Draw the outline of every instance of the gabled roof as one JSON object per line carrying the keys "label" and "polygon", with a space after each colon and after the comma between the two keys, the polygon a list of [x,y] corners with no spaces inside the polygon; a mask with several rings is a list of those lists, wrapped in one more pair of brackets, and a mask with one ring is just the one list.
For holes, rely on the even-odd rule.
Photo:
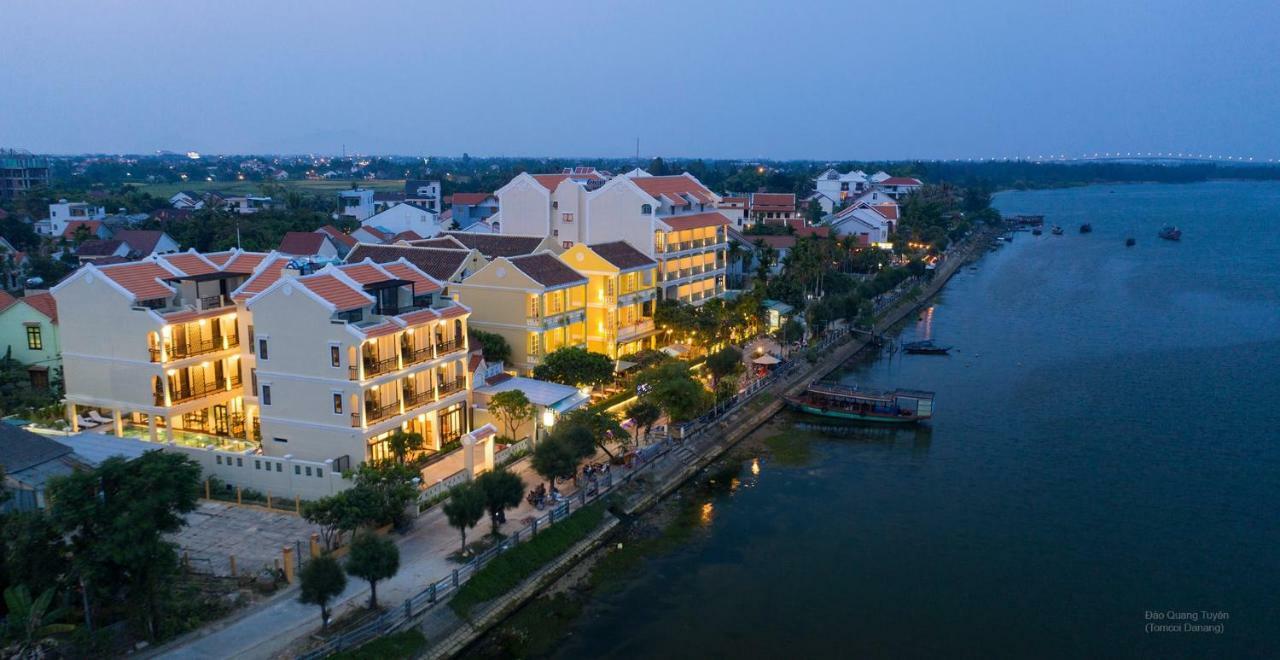
{"label": "gabled roof", "polygon": [[290,231],[285,234],[277,250],[279,253],[300,256],[309,256],[318,255],[328,238],[327,233],[314,232]]}
{"label": "gabled roof", "polygon": [[689,195],[699,203],[708,204],[716,203],[717,198],[712,192],[701,184],[688,173],[679,175],[661,176],[638,176],[630,178],[634,183],[648,194],[656,198],[661,195],[665,195],[669,198],[673,198],[677,195],[682,194]]}
{"label": "gabled roof", "polygon": [[58,324],[58,318],[56,302],[52,295],[46,291],[36,293],[29,293],[21,300],[38,312],[50,319],[51,323]]}
{"label": "gabled roof", "polygon": [[899,216],[899,206],[896,204],[889,203],[891,204],[877,204],[868,206],[889,220],[897,220]]}
{"label": "gabled roof", "polygon": [[73,448],[56,441],[9,424],[0,423],[0,462],[6,474],[12,475],[45,463],[65,457],[73,453]]}
{"label": "gabled roof", "polygon": [[115,239],[91,239],[85,241],[78,246],[75,251],[76,255],[82,257],[107,256],[115,254],[121,246],[126,245],[123,241]]}
{"label": "gabled roof", "polygon": [[531,176],[539,183],[552,192],[559,186],[561,182],[567,179],[571,179],[582,182],[591,181],[604,181],[605,177],[591,168],[576,168],[572,171],[553,174],[532,174]]}
{"label": "gabled roof", "polygon": [[445,232],[440,235],[452,238],[467,248],[477,250],[487,258],[493,258],[501,256],[507,257],[532,254],[545,239],[539,236],[530,236],[461,232]]}
{"label": "gabled roof", "polygon": [[187,252],[161,255],[156,256],[157,260],[162,260],[180,272],[181,275],[190,276],[196,276],[214,273],[220,270],[218,266],[192,249]]}
{"label": "gabled roof", "polygon": [[509,257],[507,261],[536,282],[546,287],[554,287],[587,282],[587,278],[576,271],[554,256],[548,253]]}
{"label": "gabled roof", "polygon": [[269,255],[261,252],[247,252],[236,250],[232,250],[225,259],[215,260],[212,255],[204,255],[209,259],[219,264],[223,272],[248,275],[253,273]]}
{"label": "gabled roof", "polygon": [[451,249],[466,249],[466,246],[461,242],[447,235],[442,235],[429,239],[414,241],[411,244],[415,246]]}
{"label": "gabled roof", "polygon": [[18,299],[9,293],[1,289],[0,290],[0,311],[3,311],[16,304]]}
{"label": "gabled roof", "polygon": [[751,201],[751,208],[754,211],[771,212],[794,212],[796,205],[796,198],[794,194],[760,193],[752,194]]}
{"label": "gabled roof", "polygon": [[360,243],[348,254],[347,261],[351,263],[369,259],[377,263],[386,263],[404,259],[434,279],[443,282],[450,280],[464,265],[471,256],[471,251],[464,249],[446,249],[401,245],[382,245],[366,243]]}
{"label": "gabled roof", "polygon": [[625,241],[606,242],[586,246],[603,259],[618,269],[625,271],[630,269],[656,266],[657,262]]}
{"label": "gabled roof", "polygon": [[408,262],[403,260],[385,263],[380,266],[385,270],[390,273],[396,278],[413,282],[415,295],[420,295],[442,289],[440,282],[434,279]]}
{"label": "gabled roof", "polygon": [[290,261],[289,257],[278,255],[273,253],[262,260],[251,277],[244,282],[233,294],[233,300],[243,301],[265,290],[279,280]]}
{"label": "gabled roof", "polygon": [[325,225],[315,230],[326,235],[337,244],[349,249],[355,246],[358,241],[354,238],[331,225]]}
{"label": "gabled roof", "polygon": [[362,229],[364,230],[379,240],[385,242],[391,238],[392,234],[374,225],[364,224],[357,231]]}
{"label": "gabled roof", "polygon": [[122,229],[114,232],[114,239],[122,241],[128,245],[132,251],[138,252],[142,256],[149,255],[154,252],[158,244],[165,235],[164,231],[156,230]]}
{"label": "gabled roof", "polygon": [[396,234],[391,238],[391,242],[402,241],[414,241],[423,240],[424,237],[412,230],[406,230]]}
{"label": "gabled roof", "polygon": [[880,185],[914,186],[919,186],[924,184],[918,179],[910,177],[889,177],[879,182]]}
{"label": "gabled roof", "polygon": [[174,273],[154,261],[144,261],[105,266],[97,270],[134,296],[134,300],[148,300],[168,297],[174,294],[174,289],[163,282],[173,277]]}
{"label": "gabled roof", "polygon": [[96,235],[102,226],[102,222],[95,220],[78,220],[69,222],[66,226],[62,235],[63,238],[73,238],[77,231],[82,227],[91,235]]}
{"label": "gabled roof", "polygon": [[393,279],[398,279],[380,267],[370,259],[360,262],[351,262],[335,267],[361,286],[382,282]]}
{"label": "gabled roof", "polygon": [[710,211],[701,213],[678,216],[659,217],[658,221],[668,226],[673,230],[683,230],[714,226],[729,225],[729,220],[725,215],[717,211]]}
{"label": "gabled roof", "polygon": [[374,302],[372,297],[352,287],[334,275],[323,272],[298,278],[297,282],[334,306],[336,311],[345,311],[361,308]]}

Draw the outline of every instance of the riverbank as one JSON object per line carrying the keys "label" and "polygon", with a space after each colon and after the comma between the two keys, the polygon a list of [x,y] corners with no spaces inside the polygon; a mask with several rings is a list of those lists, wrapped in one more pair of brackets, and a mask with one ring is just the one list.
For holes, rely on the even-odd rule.
{"label": "riverbank", "polygon": [[[796,393],[840,367],[867,346],[870,339],[845,335],[843,344],[830,347],[829,358],[800,370],[756,397],[768,397],[764,406],[748,403],[687,442],[692,445],[682,464],[674,463],[659,472],[650,488],[636,494],[617,510],[628,522],[610,529],[612,533],[595,535],[589,552],[581,554],[575,549],[575,562],[559,562],[513,594],[499,600],[482,619],[448,632],[446,642],[435,646],[425,657],[442,659],[464,651],[472,657],[506,657],[543,654],[573,620],[591,593],[614,585],[649,556],[670,550],[693,534],[706,513],[698,495],[736,486],[734,476],[744,460],[767,450],[783,460],[804,461],[802,444],[758,436],[758,444],[740,445],[783,409],[780,393]],[[920,293],[885,310],[875,325],[873,335],[882,334],[912,314],[936,294],[961,267],[984,254],[992,238],[1004,230],[1000,227],[979,230],[943,261]]]}

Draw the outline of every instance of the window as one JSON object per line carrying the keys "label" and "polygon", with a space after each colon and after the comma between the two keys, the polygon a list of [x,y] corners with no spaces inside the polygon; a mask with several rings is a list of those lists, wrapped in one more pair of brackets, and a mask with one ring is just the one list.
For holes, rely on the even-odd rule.
{"label": "window", "polygon": [[336,392],[332,394],[333,410],[334,414],[341,415],[343,411],[342,406],[343,395]]}
{"label": "window", "polygon": [[42,350],[43,348],[41,330],[40,326],[36,325],[32,326],[27,326],[26,330],[28,350]]}
{"label": "window", "polygon": [[642,204],[641,209],[641,213],[645,215],[652,214],[652,205],[648,204]]}
{"label": "window", "polygon": [[336,368],[341,366],[341,350],[339,345],[335,344],[331,344],[329,347],[331,366]]}
{"label": "window", "polygon": [[562,213],[562,223],[574,223],[574,213]]}
{"label": "window", "polygon": [[215,456],[216,462],[216,464],[221,465],[222,463],[222,458],[219,454]]}
{"label": "window", "polygon": [[256,350],[256,345],[254,333],[254,326],[250,323],[247,327],[247,334],[250,354],[255,354]]}
{"label": "window", "polygon": [[250,372],[251,378],[251,387],[252,391],[257,392],[258,390],[258,384],[256,372],[256,368],[251,368]]}
{"label": "window", "polygon": [[553,229],[552,232],[552,236],[554,237],[558,237],[558,229]]}
{"label": "window", "polygon": [[260,359],[264,361],[269,360],[268,351],[268,341],[266,337],[258,339],[258,351]]}
{"label": "window", "polygon": [[260,400],[262,405],[267,406],[271,405],[271,385],[262,385],[261,388]]}
{"label": "window", "polygon": [[563,241],[562,243],[562,247],[566,249],[570,248],[574,245],[574,241]]}
{"label": "window", "polygon": [[305,475],[309,477],[310,476],[312,475],[312,468],[308,465],[305,469]]}
{"label": "window", "polygon": [[[283,464],[281,463],[277,463],[276,466],[276,472],[278,472],[279,473],[283,471],[283,467],[282,469]],[[287,442],[287,440],[282,440],[278,438],[276,439],[279,441],[283,441]]]}
{"label": "window", "polygon": [[552,201],[552,209],[558,209],[558,201]]}
{"label": "window", "polygon": [[239,467],[243,467],[243,459],[237,456],[236,461],[236,466]]}
{"label": "window", "polygon": [[294,465],[295,476],[296,475],[300,475],[301,473],[301,467],[297,465]]}
{"label": "window", "polygon": [[316,476],[319,477],[323,477],[323,468],[316,467]]}
{"label": "window", "polygon": [[254,460],[255,470],[261,470],[261,461],[259,460]]}

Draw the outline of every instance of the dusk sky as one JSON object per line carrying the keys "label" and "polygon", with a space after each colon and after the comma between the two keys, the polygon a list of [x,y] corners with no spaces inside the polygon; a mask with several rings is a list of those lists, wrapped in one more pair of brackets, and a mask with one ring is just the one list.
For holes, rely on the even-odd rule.
{"label": "dusk sky", "polygon": [[631,156],[639,137],[642,155],[750,158],[878,159],[1028,156],[1113,150],[1185,150],[1280,159],[1280,2],[1003,1],[829,2],[684,1],[597,2],[79,2],[6,0],[0,22],[0,145],[45,153],[187,151],[218,153],[359,153],[600,156]]}

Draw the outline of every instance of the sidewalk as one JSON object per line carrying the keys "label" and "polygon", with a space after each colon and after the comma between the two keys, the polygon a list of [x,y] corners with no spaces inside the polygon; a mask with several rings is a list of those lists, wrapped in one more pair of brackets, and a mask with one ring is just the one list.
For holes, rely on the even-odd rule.
{"label": "sidewalk", "polygon": [[[270,603],[202,636],[189,639],[159,653],[156,658],[270,658],[287,649],[301,638],[317,630],[321,624],[319,607],[299,603],[294,588],[289,590],[291,597]],[[457,530],[449,526],[441,508],[437,505],[421,515],[410,532],[402,537],[396,537],[401,555],[400,571],[392,579],[379,583],[379,603],[385,607],[397,606],[458,566],[446,558],[461,547],[461,539]],[[351,609],[363,607],[368,599],[368,583],[349,575],[347,588],[331,605],[332,616],[336,618]],[[525,501],[519,506],[507,512],[507,522],[499,529],[514,530],[524,526],[523,518],[542,514]],[[526,491],[542,482],[542,478],[532,471],[526,457],[508,468],[524,480]],[[468,543],[488,533],[490,524],[486,515],[476,527],[468,530]],[[570,481],[557,486],[566,495],[574,491]]]}

